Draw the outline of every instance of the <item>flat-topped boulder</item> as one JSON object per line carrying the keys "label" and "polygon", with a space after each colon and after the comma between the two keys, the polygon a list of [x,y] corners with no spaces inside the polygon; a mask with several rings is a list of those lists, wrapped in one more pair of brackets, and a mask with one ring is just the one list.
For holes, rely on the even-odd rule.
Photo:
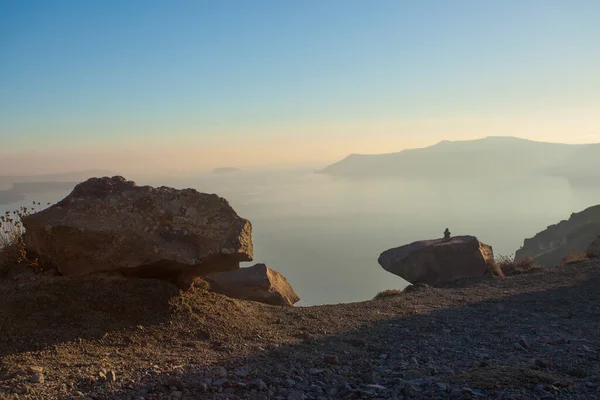
{"label": "flat-topped boulder", "polygon": [[387,271],[399,276],[413,284],[426,284],[433,285],[458,279],[483,276],[488,270],[494,259],[492,247],[482,243],[475,236],[458,236],[453,238],[417,241],[413,243],[384,251],[378,259],[379,264]]}
{"label": "flat-topped boulder", "polygon": [[208,275],[205,279],[210,283],[210,290],[232,297],[240,299],[256,301],[274,305],[285,305],[290,306],[301,300],[285,277],[279,273],[269,268],[264,264],[257,264],[253,266],[232,271],[216,273]]}
{"label": "flat-topped boulder", "polygon": [[193,189],[179,190],[167,187],[137,186],[134,182],[118,177],[92,178],[80,184],[62,201],[44,210],[23,218],[23,223],[26,229],[25,240],[27,247],[39,255],[44,262],[52,264],[65,276],[80,276],[103,271],[119,271],[125,274],[144,277],[165,277],[182,271],[202,274],[238,269],[240,262],[253,260],[252,227],[249,221],[238,216],[227,200],[216,195],[201,193]]}

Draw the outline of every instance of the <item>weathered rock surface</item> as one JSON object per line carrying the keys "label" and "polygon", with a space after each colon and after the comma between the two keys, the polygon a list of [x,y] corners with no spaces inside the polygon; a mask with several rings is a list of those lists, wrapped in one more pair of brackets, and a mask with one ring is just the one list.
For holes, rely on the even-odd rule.
{"label": "weathered rock surface", "polygon": [[93,178],[76,186],[72,193],[54,206],[24,218],[23,223],[26,229],[26,245],[42,257],[44,261],[55,265],[63,275],[79,276],[102,271],[118,271],[128,274],[145,277],[164,277],[179,271],[194,272],[198,274],[237,269],[240,261],[251,261],[253,256],[251,222],[239,217],[226,200],[214,194],[204,194],[192,189],[179,190],[166,187],[139,186],[121,177],[107,178]]}
{"label": "weathered rock surface", "polygon": [[211,290],[232,297],[240,299],[256,301],[274,305],[292,305],[299,301],[300,299],[285,277],[279,273],[269,268],[264,264],[257,264],[253,266],[232,271],[216,273],[208,275],[206,279],[210,284]]}
{"label": "weathered rock surface", "polygon": [[549,226],[543,231],[535,235],[533,238],[525,239],[524,244],[515,254],[516,261],[520,261],[528,257],[532,257],[538,265],[545,267],[553,267],[559,265],[562,259],[572,253],[583,253],[587,251],[589,246],[600,234],[600,205],[586,209],[579,213],[572,214],[568,220],[564,220],[557,224]]}
{"label": "weathered rock surface", "polygon": [[387,271],[397,275],[414,284],[422,283],[431,285],[463,278],[484,276],[494,258],[492,247],[482,243],[475,236],[458,236],[446,241],[441,239],[420,241],[396,248],[390,249],[382,253],[377,261]]}
{"label": "weathered rock surface", "polygon": [[597,258],[600,257],[600,237],[599,235],[593,243],[589,246],[587,251],[587,255],[592,256]]}

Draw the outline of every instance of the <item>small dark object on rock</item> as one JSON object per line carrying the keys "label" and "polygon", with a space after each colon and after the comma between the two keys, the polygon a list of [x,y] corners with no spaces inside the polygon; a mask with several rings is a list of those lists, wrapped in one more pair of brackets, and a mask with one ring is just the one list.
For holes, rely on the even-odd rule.
{"label": "small dark object on rock", "polygon": [[444,236],[443,241],[450,241],[451,239],[451,233],[447,227],[444,232]]}

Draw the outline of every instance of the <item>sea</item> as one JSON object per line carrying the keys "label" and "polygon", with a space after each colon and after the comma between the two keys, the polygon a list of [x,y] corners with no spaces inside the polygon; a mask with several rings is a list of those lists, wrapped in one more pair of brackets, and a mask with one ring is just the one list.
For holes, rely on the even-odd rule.
{"label": "sea", "polygon": [[[239,215],[250,220],[253,226],[254,261],[241,266],[263,263],[284,275],[301,298],[298,306],[355,302],[373,298],[378,292],[388,289],[402,289],[409,284],[405,280],[384,270],[376,261],[382,251],[418,240],[440,238],[447,227],[455,235],[473,235],[493,247],[495,255],[511,256],[522,244],[524,239],[592,205],[600,204],[600,187],[574,187],[565,179],[549,177],[529,177],[427,180],[390,179],[353,179],[316,173],[311,168],[263,171],[244,171],[214,174],[187,174],[157,177],[142,177],[136,180],[139,185],[168,186],[179,188],[194,188],[202,192],[215,193],[227,199]],[[30,205],[34,200],[42,203],[55,202],[67,195],[67,190],[33,194],[21,202],[0,206],[0,212]]]}

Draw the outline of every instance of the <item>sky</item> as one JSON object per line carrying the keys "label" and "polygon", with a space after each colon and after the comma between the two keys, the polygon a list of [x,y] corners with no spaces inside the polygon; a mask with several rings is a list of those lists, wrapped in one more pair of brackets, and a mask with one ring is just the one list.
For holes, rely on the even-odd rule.
{"label": "sky", "polygon": [[502,135],[565,143],[600,143],[600,0],[420,0],[297,0],[129,1],[1,0],[0,7],[0,168],[1,174],[54,172],[78,169],[105,168],[132,171],[194,172],[222,166],[262,167],[311,165],[325,166],[352,153],[386,153],[430,145],[442,140],[460,140]]}

